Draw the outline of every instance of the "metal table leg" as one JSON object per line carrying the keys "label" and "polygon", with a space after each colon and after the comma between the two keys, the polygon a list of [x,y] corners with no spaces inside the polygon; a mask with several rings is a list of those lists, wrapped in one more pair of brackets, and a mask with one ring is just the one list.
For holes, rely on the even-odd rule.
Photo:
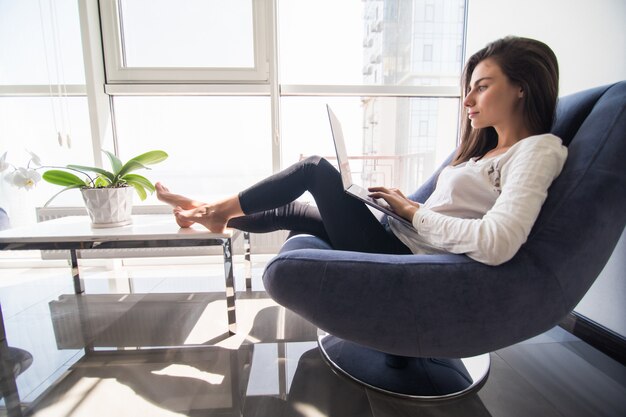
{"label": "metal table leg", "polygon": [[71,271],[73,278],[75,294],[80,294],[84,293],[84,286],[80,278],[77,257],[77,252],[75,249],[71,249],[70,251],[71,267]]}
{"label": "metal table leg", "polygon": [[233,269],[232,248],[232,243],[231,238],[225,238],[222,243],[224,255],[224,266],[226,290],[226,296],[228,320],[229,335],[234,335],[236,332],[236,312],[235,308],[236,298],[236,294]]}
{"label": "metal table leg", "polygon": [[252,268],[251,261],[251,249],[250,232],[243,232],[244,242],[244,253],[245,275],[245,284],[246,290],[251,290],[251,272]]}

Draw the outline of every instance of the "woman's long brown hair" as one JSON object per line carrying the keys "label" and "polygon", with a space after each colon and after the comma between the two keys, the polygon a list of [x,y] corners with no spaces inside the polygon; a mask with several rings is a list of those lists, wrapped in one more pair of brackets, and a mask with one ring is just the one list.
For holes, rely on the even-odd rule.
{"label": "woman's long brown hair", "polygon": [[[462,77],[462,92],[464,97],[469,91],[472,74],[477,65],[482,61],[488,58],[493,59],[512,83],[520,86],[524,92],[524,105],[523,112],[526,124],[533,135],[549,132],[554,119],[558,94],[559,73],[557,59],[553,51],[545,44],[539,41],[527,38],[517,37],[505,37],[491,43],[470,57],[465,66]],[[497,133],[493,127],[473,129],[470,120],[466,115],[461,100],[461,135],[460,144],[451,165],[456,165],[465,162],[474,157],[481,157],[497,145]]]}

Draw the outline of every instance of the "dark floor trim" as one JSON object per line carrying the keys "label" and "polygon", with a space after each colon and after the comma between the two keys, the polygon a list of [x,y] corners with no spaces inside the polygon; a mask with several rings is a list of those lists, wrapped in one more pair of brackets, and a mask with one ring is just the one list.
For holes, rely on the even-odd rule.
{"label": "dark floor trim", "polygon": [[622,364],[626,366],[626,338],[603,326],[590,319],[575,312],[572,312],[563,319],[559,325],[566,330],[595,348],[599,350]]}

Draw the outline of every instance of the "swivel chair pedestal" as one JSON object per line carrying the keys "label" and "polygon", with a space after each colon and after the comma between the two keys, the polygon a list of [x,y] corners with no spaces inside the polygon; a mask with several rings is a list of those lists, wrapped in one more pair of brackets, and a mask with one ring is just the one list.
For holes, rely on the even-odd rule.
{"label": "swivel chair pedestal", "polygon": [[488,353],[474,357],[461,359],[441,358],[425,358],[398,356],[389,354],[368,348],[332,335],[327,334],[318,337],[318,345],[325,359],[334,370],[372,389],[396,396],[425,400],[443,400],[461,396],[476,391],[486,382],[490,367],[490,357]]}

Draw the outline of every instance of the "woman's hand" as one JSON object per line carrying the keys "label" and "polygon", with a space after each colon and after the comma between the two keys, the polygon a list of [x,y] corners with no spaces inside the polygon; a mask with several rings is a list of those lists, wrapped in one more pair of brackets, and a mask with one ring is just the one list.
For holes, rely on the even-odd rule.
{"label": "woman's hand", "polygon": [[394,212],[398,213],[401,216],[411,222],[420,205],[417,203],[408,199],[400,190],[394,188],[378,187],[369,187],[367,191],[370,191],[369,197],[376,199],[382,199],[386,201]]}

